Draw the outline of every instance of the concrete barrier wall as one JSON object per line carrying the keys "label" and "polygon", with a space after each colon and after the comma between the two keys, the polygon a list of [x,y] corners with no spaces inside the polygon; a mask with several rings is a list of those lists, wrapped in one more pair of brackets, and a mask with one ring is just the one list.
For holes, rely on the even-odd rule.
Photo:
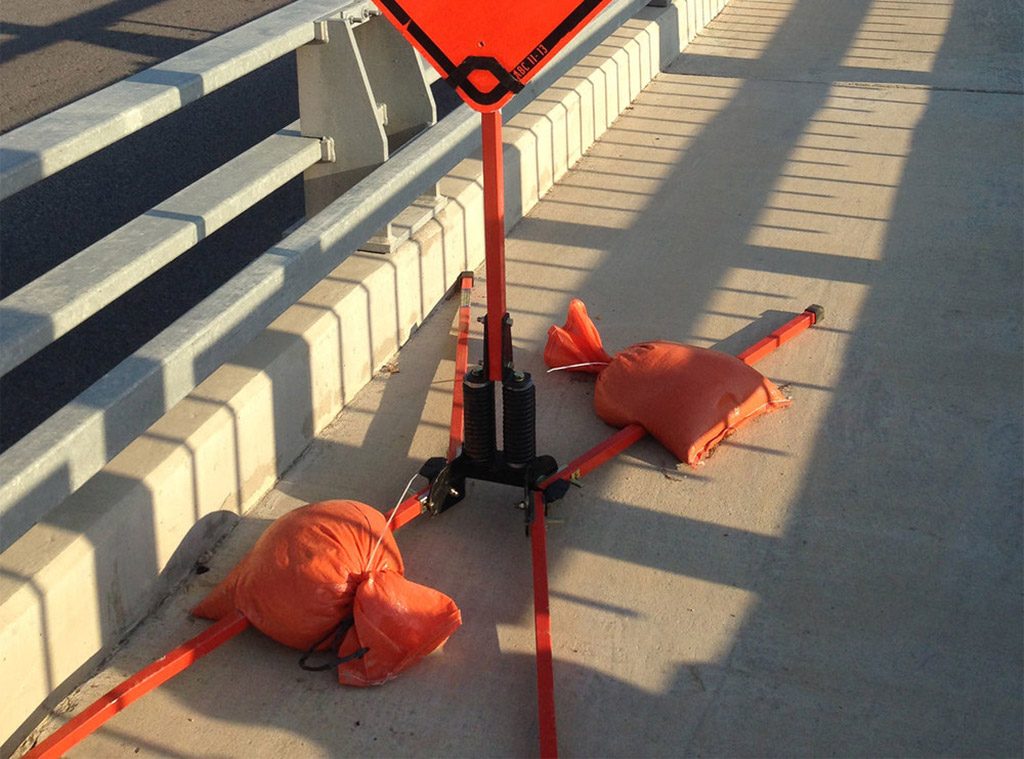
{"label": "concrete barrier wall", "polygon": [[[47,518],[0,556],[0,735],[7,755],[47,711],[120,641],[271,486],[323,427],[329,424],[445,296],[462,270],[478,268],[484,256],[481,163],[477,157],[461,162],[440,184],[450,202],[437,217],[391,255],[357,253],[345,261],[237,356],[210,377]],[[666,7],[646,8],[505,126],[506,224],[513,225],[590,146],[650,80],[722,9],[726,0],[681,0]]]}

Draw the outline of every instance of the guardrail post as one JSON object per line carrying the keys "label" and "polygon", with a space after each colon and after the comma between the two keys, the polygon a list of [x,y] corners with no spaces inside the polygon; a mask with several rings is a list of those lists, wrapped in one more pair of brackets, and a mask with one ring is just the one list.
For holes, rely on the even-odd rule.
{"label": "guardrail post", "polygon": [[301,131],[304,136],[332,138],[335,146],[335,162],[315,164],[304,172],[306,215],[309,219],[389,158],[388,143],[384,127],[383,107],[375,101],[351,25],[343,18],[317,21],[317,40],[297,50],[298,87]]}
{"label": "guardrail post", "polygon": [[353,28],[354,37],[376,102],[384,105],[386,116],[384,128],[388,141],[389,150],[393,152],[416,135],[436,122],[436,107],[418,58],[413,48],[384,16],[376,16]]}
{"label": "guardrail post", "polygon": [[[392,153],[418,134],[436,122],[436,106],[419,58],[415,51],[387,19],[382,16],[376,16],[354,29],[356,41],[362,56],[369,80],[378,102],[384,102],[386,109],[385,131],[387,135],[389,149]],[[372,252],[389,253],[407,239],[444,207],[447,201],[435,186],[367,242],[362,248]]]}
{"label": "guardrail post", "polygon": [[[359,7],[338,17],[317,21],[317,40],[297,50],[300,120],[302,135],[332,138],[335,150],[335,162],[317,164],[304,172],[306,217],[311,218],[371,172],[406,142],[436,122],[436,107],[419,60],[414,51],[389,22],[369,7]],[[445,203],[435,190],[422,197],[363,247],[376,252],[388,252],[431,218]]]}

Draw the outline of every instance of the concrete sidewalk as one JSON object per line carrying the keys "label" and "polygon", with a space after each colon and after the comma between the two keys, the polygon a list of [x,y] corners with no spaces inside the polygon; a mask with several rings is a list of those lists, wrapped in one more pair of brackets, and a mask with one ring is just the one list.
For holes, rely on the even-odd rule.
{"label": "concrete sidewalk", "polygon": [[[744,427],[698,470],[680,466],[664,448],[646,439],[594,474],[554,507],[549,542],[559,746],[565,756],[1021,756],[1022,749],[1022,306],[1021,8],[1014,0],[934,2],[891,0],[735,0],[508,236],[508,303],[515,320],[516,364],[538,379],[539,449],[564,463],[612,432],[593,414],[591,378],[542,373],[547,326],[562,322],[571,297],[584,298],[610,352],[647,339],[671,339],[736,353],[813,302],[826,306],[827,320],[757,366],[794,398],[793,407]],[[465,502],[435,520],[418,520],[397,534],[410,578],[453,596],[466,622],[443,649],[382,689],[342,689],[331,675],[300,671],[295,653],[250,630],[116,717],[68,756],[528,756],[537,752],[530,553],[514,491],[475,484]],[[72,712],[206,626],[186,613],[245,552],[271,519],[304,502],[351,497],[387,510],[423,460],[446,450],[456,302],[441,306],[400,353],[392,371],[376,377],[212,556],[209,567],[162,607],[65,707]],[[470,359],[481,355],[476,329]],[[483,312],[481,275],[475,305]]]}

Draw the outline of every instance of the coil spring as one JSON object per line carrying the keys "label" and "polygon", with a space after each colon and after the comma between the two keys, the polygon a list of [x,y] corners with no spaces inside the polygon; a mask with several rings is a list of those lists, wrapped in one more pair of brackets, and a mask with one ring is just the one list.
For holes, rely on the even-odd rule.
{"label": "coil spring", "polygon": [[494,458],[496,446],[496,430],[494,384],[485,377],[482,367],[476,366],[465,373],[463,384],[464,416],[463,420],[464,428],[463,452],[468,458],[478,461],[486,461]]}
{"label": "coil spring", "polygon": [[521,467],[530,464],[536,457],[536,388],[529,373],[517,372],[507,377],[503,385],[503,445],[505,460],[510,466]]}

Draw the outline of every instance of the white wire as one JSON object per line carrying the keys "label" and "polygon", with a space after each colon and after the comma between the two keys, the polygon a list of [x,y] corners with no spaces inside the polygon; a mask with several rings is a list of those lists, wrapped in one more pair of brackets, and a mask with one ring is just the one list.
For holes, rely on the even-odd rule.
{"label": "white wire", "polygon": [[381,543],[384,535],[388,530],[392,521],[396,516],[398,508],[404,500],[412,485],[416,478],[420,475],[417,473],[410,479],[396,505],[386,523],[384,529],[381,533],[375,546],[364,569],[364,574],[368,571],[370,566]]}
{"label": "white wire", "polygon": [[568,370],[590,366],[606,366],[610,365],[610,362],[587,362],[583,363],[580,363],[552,368],[547,370],[547,373],[551,373],[557,371]]}

